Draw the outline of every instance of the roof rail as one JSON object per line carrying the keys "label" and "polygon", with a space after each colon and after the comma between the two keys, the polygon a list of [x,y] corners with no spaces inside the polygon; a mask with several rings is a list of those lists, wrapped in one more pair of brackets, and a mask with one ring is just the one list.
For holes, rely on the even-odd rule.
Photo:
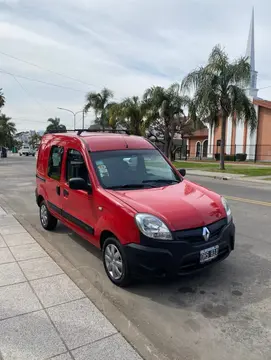
{"label": "roof rail", "polygon": [[45,132],[50,134],[59,133],[63,133],[72,132],[76,132],[79,137],[83,132],[96,133],[124,133],[128,135],[130,135],[130,132],[127,130],[119,130],[107,129],[104,131],[103,131],[99,129],[73,129],[75,130],[69,129],[62,130],[56,129],[51,129]]}
{"label": "roof rail", "polygon": [[66,130],[62,129],[64,130],[56,129],[51,129],[47,131],[45,131],[45,135],[46,133],[50,134],[57,133],[62,133],[73,132],[76,130],[70,130],[64,129]]}
{"label": "roof rail", "polygon": [[130,133],[129,131],[124,129],[122,130],[105,129],[105,131],[98,129],[77,129],[73,130],[78,133],[77,134],[79,137],[83,132],[98,133],[126,133],[124,134],[130,135]]}

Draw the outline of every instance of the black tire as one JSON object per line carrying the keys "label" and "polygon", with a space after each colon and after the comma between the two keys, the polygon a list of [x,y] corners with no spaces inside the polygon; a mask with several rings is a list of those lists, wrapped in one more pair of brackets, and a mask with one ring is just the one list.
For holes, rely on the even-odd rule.
{"label": "black tire", "polygon": [[[47,206],[45,201],[42,201],[40,205],[40,221],[43,228],[49,231],[51,231],[55,229],[57,225],[58,220],[50,213]],[[46,218],[45,216],[46,213]]]}
{"label": "black tire", "polygon": [[[111,281],[112,282],[116,285],[120,287],[126,287],[131,284],[132,278],[129,269],[127,259],[123,250],[122,246],[119,242],[115,237],[108,237],[105,241],[103,245],[102,254],[104,267],[107,275]],[[110,273],[106,264],[107,247],[111,245],[113,245],[113,247],[117,248],[118,251],[121,257],[122,263],[122,273],[120,278],[118,279],[114,278]]]}
{"label": "black tire", "polygon": [[22,156],[21,152],[19,155],[20,156]]}

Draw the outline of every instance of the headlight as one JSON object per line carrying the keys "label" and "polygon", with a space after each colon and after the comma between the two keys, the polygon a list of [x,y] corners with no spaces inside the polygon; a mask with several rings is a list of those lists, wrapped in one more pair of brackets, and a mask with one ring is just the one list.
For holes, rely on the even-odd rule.
{"label": "headlight", "polygon": [[231,210],[227,201],[224,197],[221,197],[221,200],[224,208],[227,215],[227,219],[228,223],[232,220],[232,214]]}
{"label": "headlight", "polygon": [[140,213],[135,216],[135,220],[137,225],[139,229],[145,236],[156,239],[167,240],[172,240],[172,235],[170,231],[166,225],[158,218],[154,216],[149,214]]}

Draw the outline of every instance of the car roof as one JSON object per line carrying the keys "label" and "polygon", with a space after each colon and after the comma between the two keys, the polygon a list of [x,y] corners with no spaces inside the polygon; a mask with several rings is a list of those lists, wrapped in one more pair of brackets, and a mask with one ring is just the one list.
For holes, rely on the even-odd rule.
{"label": "car roof", "polygon": [[142,137],[138,136],[124,134],[101,132],[83,132],[79,135],[75,132],[69,132],[65,133],[57,133],[47,134],[43,137],[47,138],[60,140],[67,141],[67,139],[73,140],[77,139],[84,142],[88,146],[89,150],[93,152],[100,151],[119,150],[128,149],[154,149],[154,147],[149,141]]}

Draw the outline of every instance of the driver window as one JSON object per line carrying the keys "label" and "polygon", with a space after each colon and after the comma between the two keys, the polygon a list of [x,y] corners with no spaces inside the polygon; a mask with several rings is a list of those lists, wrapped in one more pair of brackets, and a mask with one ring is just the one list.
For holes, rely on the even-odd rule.
{"label": "driver window", "polygon": [[87,182],[85,183],[90,184],[90,181],[88,171],[84,159],[82,155],[79,151],[73,149],[69,149],[67,152],[66,173],[66,178],[67,182],[72,178],[82,178]]}

